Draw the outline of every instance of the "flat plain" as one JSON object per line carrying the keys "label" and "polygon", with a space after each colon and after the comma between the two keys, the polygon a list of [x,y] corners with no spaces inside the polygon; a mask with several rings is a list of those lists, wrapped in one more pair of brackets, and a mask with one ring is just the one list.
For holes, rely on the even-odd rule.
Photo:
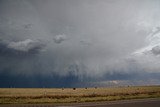
{"label": "flat plain", "polygon": [[160,86],[130,86],[128,87],[114,87],[106,88],[102,87],[90,88],[0,88],[0,104],[41,104],[50,103],[54,104],[61,103],[76,103],[104,101],[126,100],[130,99],[134,99],[153,98],[160,98]]}

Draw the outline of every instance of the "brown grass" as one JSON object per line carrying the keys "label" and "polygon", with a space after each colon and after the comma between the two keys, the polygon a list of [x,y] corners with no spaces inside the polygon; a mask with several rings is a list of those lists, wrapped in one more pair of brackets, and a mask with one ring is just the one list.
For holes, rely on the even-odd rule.
{"label": "brown grass", "polygon": [[13,103],[62,103],[79,102],[83,102],[102,101],[119,100],[128,99],[147,98],[151,98],[160,97],[160,86],[143,86],[139,87],[123,87],[105,88],[82,88],[78,88],[74,89],[70,88],[64,88],[63,90],[58,88],[1,88],[0,91],[0,104]]}

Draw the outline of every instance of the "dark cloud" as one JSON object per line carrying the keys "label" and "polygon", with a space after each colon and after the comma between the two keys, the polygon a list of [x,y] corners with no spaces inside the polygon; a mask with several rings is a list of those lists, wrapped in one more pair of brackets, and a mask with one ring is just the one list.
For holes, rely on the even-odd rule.
{"label": "dark cloud", "polygon": [[158,55],[160,54],[160,46],[157,46],[153,47],[151,51],[152,51],[153,54]]}
{"label": "dark cloud", "polygon": [[[76,82],[82,83],[87,80],[89,84],[91,79],[95,82],[105,81],[109,81],[108,84],[127,83],[127,81],[141,80],[143,73],[145,78],[153,79],[153,76],[149,77],[149,74],[154,73],[159,73],[160,67],[159,68],[160,38],[159,27],[160,25],[159,20],[160,16],[159,11],[160,13],[159,1],[155,0],[151,1],[147,0],[133,0],[129,1],[125,0],[114,0],[110,1],[106,0],[82,0],[78,1],[72,0],[45,0],[45,2],[40,0],[13,0],[0,0],[0,39],[1,37],[0,46],[0,72],[2,77],[8,74],[2,74],[7,71],[11,75],[21,75],[30,76],[39,75],[46,76],[55,75],[59,77],[57,81],[64,78],[69,78],[77,81]],[[46,52],[43,52],[44,48]],[[71,80],[69,84],[72,84]]]}
{"label": "dark cloud", "polygon": [[4,73],[0,73],[0,77],[1,79],[0,84],[1,89],[3,87],[19,88],[17,87],[38,87],[36,88],[53,87],[59,88],[66,87],[64,88],[73,87],[100,87],[121,86],[141,85],[156,85],[160,84],[159,80],[160,73],[146,73],[146,72],[126,74],[124,73],[119,73],[107,74],[103,76],[104,77],[100,79],[84,77],[83,81],[78,79],[77,76],[73,75],[68,75],[64,77],[62,77],[54,73],[48,76],[39,74],[37,74],[30,76],[23,75],[17,74],[19,75],[13,75],[6,72],[2,72]]}

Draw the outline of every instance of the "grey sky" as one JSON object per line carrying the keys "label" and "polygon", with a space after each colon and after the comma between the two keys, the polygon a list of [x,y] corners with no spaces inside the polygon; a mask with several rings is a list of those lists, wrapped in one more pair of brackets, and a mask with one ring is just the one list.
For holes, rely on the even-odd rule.
{"label": "grey sky", "polygon": [[151,42],[147,42],[149,36],[155,32],[154,30],[160,25],[160,1],[158,0],[13,0],[0,0],[0,73],[6,71],[14,75],[18,74],[31,75],[37,74],[48,75],[54,73],[60,76],[67,76],[71,73],[81,79],[83,79],[83,76],[96,78],[100,78],[107,74],[122,73],[131,74],[137,72],[149,73],[152,72],[159,73],[160,68],[159,65],[159,58],[160,42],[149,49],[154,54],[135,54],[136,52],[142,53],[146,50],[138,51],[150,45],[159,39],[160,33],[155,36],[158,38],[152,37]]}

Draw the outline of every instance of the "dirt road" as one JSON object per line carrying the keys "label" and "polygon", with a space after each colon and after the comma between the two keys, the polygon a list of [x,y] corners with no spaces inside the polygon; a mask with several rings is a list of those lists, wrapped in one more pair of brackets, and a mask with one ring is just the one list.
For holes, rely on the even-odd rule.
{"label": "dirt road", "polygon": [[142,99],[138,100],[132,100],[116,101],[101,102],[91,103],[80,103],[64,104],[16,104],[0,105],[0,107],[160,107],[160,99]]}

